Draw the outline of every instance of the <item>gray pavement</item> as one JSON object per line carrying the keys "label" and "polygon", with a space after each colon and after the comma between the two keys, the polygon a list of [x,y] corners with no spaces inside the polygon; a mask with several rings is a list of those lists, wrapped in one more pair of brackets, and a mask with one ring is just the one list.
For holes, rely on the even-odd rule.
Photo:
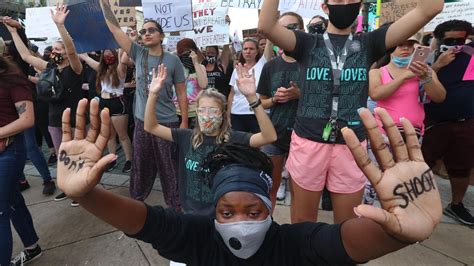
{"label": "gray pavement", "polygon": [[[164,265],[169,265],[168,261],[160,256],[150,245],[125,237],[123,233],[108,225],[88,213],[82,207],[70,207],[70,199],[59,202],[53,200],[54,196],[42,196],[42,181],[36,169],[30,165],[26,165],[25,172],[32,187],[23,192],[26,201],[34,220],[35,226],[40,239],[39,243],[45,251],[42,257],[29,265]],[[442,222],[428,240],[370,262],[366,265],[474,265],[474,231],[468,227],[459,224],[453,220],[444,216]],[[128,175],[117,174],[118,170],[104,175],[101,182],[102,186],[116,193],[128,196]],[[290,223],[290,211],[288,205],[291,200],[289,196],[284,202],[279,202],[273,218],[280,223]],[[156,180],[154,189],[146,202],[151,205],[164,204],[159,180]],[[450,190],[448,181],[438,177],[438,182],[444,207],[449,201],[450,197]],[[474,213],[474,187],[471,186],[466,197],[465,205]],[[320,222],[332,222],[332,212],[320,211]],[[18,253],[23,248],[18,236],[14,232],[14,254]],[[56,170],[51,168],[54,177]]]}

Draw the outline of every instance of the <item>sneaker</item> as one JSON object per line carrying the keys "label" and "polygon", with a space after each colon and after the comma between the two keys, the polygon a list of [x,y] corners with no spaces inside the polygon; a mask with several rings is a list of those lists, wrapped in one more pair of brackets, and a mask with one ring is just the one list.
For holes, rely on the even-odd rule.
{"label": "sneaker", "polygon": [[280,185],[277,192],[276,198],[281,201],[285,199],[286,195],[287,178],[282,178],[281,181]]}
{"label": "sneaker", "polygon": [[463,203],[460,203],[456,205],[450,203],[443,211],[444,214],[466,225],[474,225],[474,217],[470,214],[469,210],[464,207]]}
{"label": "sneaker", "polygon": [[56,188],[54,181],[50,180],[43,183],[43,194],[46,195],[51,195],[55,192]]}
{"label": "sneaker", "polygon": [[332,204],[329,191],[325,188],[323,191],[322,196],[322,201],[321,206],[323,210],[328,211],[333,211]]}
{"label": "sneaker", "polygon": [[76,201],[72,201],[70,205],[72,206],[70,207],[78,207],[79,205],[80,204]]}
{"label": "sneaker", "polygon": [[48,166],[50,166],[56,164],[57,160],[57,155],[54,153],[52,153],[49,158],[47,164],[48,162]]}
{"label": "sneaker", "polygon": [[20,181],[20,192],[24,191],[25,190],[30,188],[29,182],[26,180],[22,181]]}
{"label": "sneaker", "polygon": [[122,170],[123,173],[127,173],[131,172],[131,170],[132,166],[131,161],[126,161],[124,166]]}
{"label": "sneaker", "polygon": [[106,168],[106,172],[110,172],[114,169],[115,169],[117,163],[115,162],[117,161],[113,161],[113,162],[109,164],[107,170]]}
{"label": "sneaker", "polygon": [[54,199],[54,201],[61,201],[67,198],[67,195],[65,193],[61,193],[57,195]]}
{"label": "sneaker", "polygon": [[23,251],[16,257],[11,260],[11,266],[22,265],[23,265],[32,261],[38,258],[42,255],[42,250],[38,244],[34,249],[26,249]]}

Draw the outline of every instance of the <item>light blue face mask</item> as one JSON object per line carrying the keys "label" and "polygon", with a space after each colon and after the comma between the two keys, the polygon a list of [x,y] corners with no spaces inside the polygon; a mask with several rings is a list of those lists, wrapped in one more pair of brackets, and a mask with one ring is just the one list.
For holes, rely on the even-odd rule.
{"label": "light blue face mask", "polygon": [[414,55],[411,55],[407,57],[398,57],[394,56],[392,57],[392,61],[397,67],[402,68],[407,66],[410,62],[413,56]]}

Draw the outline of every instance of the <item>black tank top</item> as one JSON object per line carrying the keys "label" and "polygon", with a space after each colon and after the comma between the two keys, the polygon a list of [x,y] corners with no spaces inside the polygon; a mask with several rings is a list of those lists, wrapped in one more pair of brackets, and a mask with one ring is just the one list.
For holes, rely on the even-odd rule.
{"label": "black tank top", "polygon": [[215,64],[214,69],[210,71],[207,71],[208,83],[208,87],[212,87],[216,89],[221,93],[227,98],[230,92],[230,87],[229,83],[230,79],[223,71],[222,69],[223,69],[222,65]]}

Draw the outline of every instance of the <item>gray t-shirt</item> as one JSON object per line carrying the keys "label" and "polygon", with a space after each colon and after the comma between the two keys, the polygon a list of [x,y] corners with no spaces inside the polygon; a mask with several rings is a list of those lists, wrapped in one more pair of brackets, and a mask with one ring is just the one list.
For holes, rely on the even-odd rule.
{"label": "gray t-shirt", "polygon": [[[193,214],[210,216],[214,215],[215,211],[213,204],[211,189],[202,179],[200,175],[202,161],[206,158],[207,155],[218,147],[215,140],[217,138],[204,135],[203,142],[197,149],[193,149],[192,144],[192,130],[188,129],[172,128],[172,133],[173,141],[177,144],[179,157],[179,189],[180,201],[183,209],[186,214]],[[236,143],[250,145],[250,141],[251,133],[236,131],[232,131],[228,143]]]}
{"label": "gray t-shirt", "polygon": [[[161,56],[157,56],[149,55],[146,48],[142,47],[135,43],[133,43],[131,48],[130,57],[134,60],[136,67],[136,91],[134,105],[134,116],[144,122],[144,116],[146,104],[148,97],[148,88],[152,78],[152,69],[157,67],[161,62],[167,67],[167,78],[165,82],[165,88],[161,89],[156,106],[156,115],[160,123],[169,123],[178,122],[178,118],[176,112],[176,108],[172,100],[174,84],[185,82],[183,66],[178,57],[165,51],[161,61]],[[144,58],[147,53],[148,55],[148,69],[144,72],[145,65]],[[146,75],[148,75],[148,84],[146,84]]]}

